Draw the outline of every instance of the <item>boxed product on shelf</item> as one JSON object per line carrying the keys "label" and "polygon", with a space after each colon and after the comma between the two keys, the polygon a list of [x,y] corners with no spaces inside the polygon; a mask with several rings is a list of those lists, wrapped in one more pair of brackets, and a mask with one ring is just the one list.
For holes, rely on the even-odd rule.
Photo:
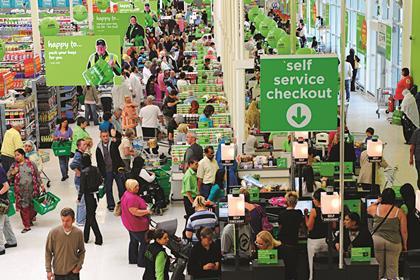
{"label": "boxed product on shelf", "polygon": [[[226,108],[225,104],[213,103],[206,103],[204,104],[200,104],[200,106],[198,110],[198,112],[200,115],[203,111],[205,106],[208,105],[212,105],[215,109],[215,114],[224,113],[226,112]],[[187,104],[178,104],[177,107],[177,114],[188,114],[190,109],[191,105]]]}

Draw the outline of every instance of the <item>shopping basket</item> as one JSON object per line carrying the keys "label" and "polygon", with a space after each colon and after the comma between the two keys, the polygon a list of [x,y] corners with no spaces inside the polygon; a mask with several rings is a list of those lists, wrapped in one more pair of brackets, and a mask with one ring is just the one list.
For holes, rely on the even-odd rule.
{"label": "shopping basket", "polygon": [[12,204],[16,202],[16,199],[14,189],[14,185],[11,184],[8,192],[8,196],[9,198],[10,204]]}
{"label": "shopping basket", "polygon": [[71,152],[71,148],[72,142],[70,141],[54,141],[52,145],[53,152],[55,156],[70,156]]}
{"label": "shopping basket", "polygon": [[169,200],[171,189],[170,176],[168,172],[164,170],[160,169],[154,169],[153,172],[156,176],[156,179],[160,187],[163,189],[166,201],[169,202]]}
{"label": "shopping basket", "polygon": [[48,192],[38,197],[33,199],[33,203],[35,211],[40,214],[43,215],[55,209],[60,200],[60,198],[50,192]]}
{"label": "shopping basket", "polygon": [[106,192],[105,187],[104,185],[100,185],[98,190],[97,195],[98,199],[100,199],[104,197]]}
{"label": "shopping basket", "polygon": [[10,203],[8,211],[7,216],[10,217],[16,214],[16,210],[14,206],[14,203]]}

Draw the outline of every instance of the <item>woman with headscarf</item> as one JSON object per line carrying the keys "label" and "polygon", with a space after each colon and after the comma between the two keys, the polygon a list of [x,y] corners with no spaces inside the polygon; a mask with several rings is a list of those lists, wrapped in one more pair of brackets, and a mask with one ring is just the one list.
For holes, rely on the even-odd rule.
{"label": "woman with headscarf", "polygon": [[24,150],[26,154],[26,157],[35,164],[38,169],[39,172],[42,172],[43,168],[43,165],[42,160],[38,153],[35,144],[31,141],[29,140],[24,143]]}
{"label": "woman with headscarf", "polygon": [[7,174],[9,180],[14,182],[16,201],[16,207],[20,212],[21,217],[24,228],[20,233],[25,233],[31,230],[37,213],[35,212],[32,200],[40,195],[41,191],[46,191],[42,183],[37,166],[26,157],[24,149],[17,149],[15,152],[15,162],[9,170]]}
{"label": "woman with headscarf", "polygon": [[403,131],[404,137],[407,144],[410,140],[412,135],[416,128],[420,128],[419,112],[417,106],[416,100],[413,94],[408,90],[404,90],[403,93],[404,98],[401,104],[401,110],[403,113],[402,121]]}

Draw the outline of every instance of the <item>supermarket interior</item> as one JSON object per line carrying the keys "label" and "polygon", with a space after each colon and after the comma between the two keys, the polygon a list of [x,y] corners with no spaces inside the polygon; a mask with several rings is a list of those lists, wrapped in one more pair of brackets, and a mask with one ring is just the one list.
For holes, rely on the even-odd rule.
{"label": "supermarket interior", "polygon": [[356,279],[419,279],[420,261],[420,92],[417,85],[420,68],[420,21],[414,18],[420,11],[420,0],[57,0],[0,0],[0,271],[1,279],[126,279],[163,280],[270,279],[287,280]]}

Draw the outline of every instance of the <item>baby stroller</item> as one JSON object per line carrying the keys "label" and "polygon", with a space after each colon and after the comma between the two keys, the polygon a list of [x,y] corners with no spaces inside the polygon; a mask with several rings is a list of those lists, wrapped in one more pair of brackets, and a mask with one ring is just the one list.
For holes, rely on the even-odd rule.
{"label": "baby stroller", "polygon": [[177,219],[160,222],[156,222],[151,219],[150,224],[153,228],[165,230],[169,236],[169,242],[167,246],[171,253],[175,258],[171,263],[170,268],[170,272],[172,272],[171,280],[184,280],[185,278],[184,272],[185,270],[190,256],[191,250],[193,246],[191,242],[186,243],[180,238],[176,236],[177,222]]}
{"label": "baby stroller", "polygon": [[163,189],[160,186],[156,181],[156,180],[151,183],[144,182],[142,179],[143,183],[144,184],[140,183],[141,187],[142,186],[140,190],[139,189],[139,194],[147,203],[152,204],[151,210],[156,214],[158,215],[162,215],[163,213],[163,209],[167,207],[167,203],[165,197]]}

